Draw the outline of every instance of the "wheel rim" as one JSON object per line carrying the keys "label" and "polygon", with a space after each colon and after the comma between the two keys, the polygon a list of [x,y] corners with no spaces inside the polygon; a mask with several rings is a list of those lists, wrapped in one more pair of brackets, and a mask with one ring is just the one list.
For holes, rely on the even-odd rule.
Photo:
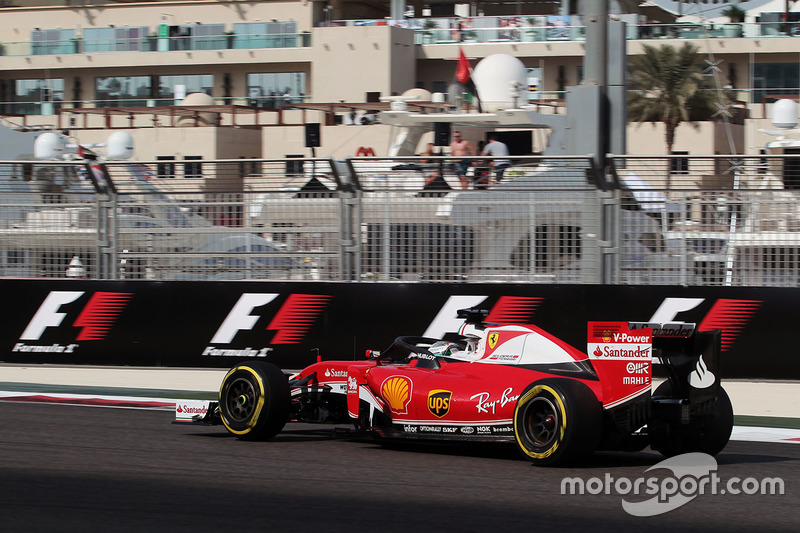
{"label": "wheel rim", "polygon": [[239,378],[232,382],[227,392],[226,404],[228,412],[233,419],[237,421],[244,421],[249,419],[254,413],[257,403],[257,394],[255,388],[250,380],[243,378]]}
{"label": "wheel rim", "polygon": [[534,446],[539,447],[548,448],[557,440],[559,424],[559,414],[555,405],[548,398],[540,397],[536,397],[530,403],[526,415],[525,423],[526,431],[530,438]]}

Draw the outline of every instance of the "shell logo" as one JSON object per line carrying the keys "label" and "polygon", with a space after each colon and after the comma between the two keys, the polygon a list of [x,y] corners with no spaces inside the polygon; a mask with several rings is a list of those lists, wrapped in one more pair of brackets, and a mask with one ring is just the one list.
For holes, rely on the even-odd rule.
{"label": "shell logo", "polygon": [[392,412],[398,414],[406,414],[408,404],[411,398],[412,384],[408,378],[401,376],[393,376],[386,379],[381,386],[381,394],[388,403]]}
{"label": "shell logo", "polygon": [[494,349],[497,345],[500,335],[496,332],[492,332],[488,337],[488,345],[490,349]]}

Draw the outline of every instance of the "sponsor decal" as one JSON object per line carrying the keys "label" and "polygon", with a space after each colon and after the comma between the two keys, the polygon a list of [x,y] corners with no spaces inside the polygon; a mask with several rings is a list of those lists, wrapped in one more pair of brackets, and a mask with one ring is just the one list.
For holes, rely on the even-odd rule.
{"label": "sponsor decal", "polygon": [[707,388],[713,385],[716,379],[714,374],[710,371],[708,369],[701,355],[694,369],[690,374],[688,380],[691,387],[700,389]]}
{"label": "sponsor decal", "polygon": [[[252,311],[273,302],[280,293],[243,293],[212,337],[209,345],[201,355],[209,356],[266,357],[273,349],[272,347],[248,348],[242,350],[218,348],[215,345],[232,343],[239,331],[252,331],[262,316]],[[265,329],[275,331],[269,344],[289,344],[301,342],[314,322],[319,317],[332,296],[323,295],[291,294],[286,300]]]}
{"label": "sponsor decal", "polygon": [[519,354],[494,354],[487,359],[492,361],[515,362],[522,356]]}
{"label": "sponsor decal", "polygon": [[266,347],[258,349],[255,349],[248,347],[241,349],[224,349],[216,348],[212,346],[208,346],[203,350],[202,355],[204,356],[221,357],[265,357],[274,349]]}
{"label": "sponsor decal", "polygon": [[620,347],[613,345],[606,344],[606,345],[599,344],[591,351],[591,355],[595,358],[610,358],[626,360],[630,360],[645,359],[650,360],[652,356],[650,345],[641,345],[634,347]]}
{"label": "sponsor decal", "polygon": [[389,404],[391,412],[397,414],[407,414],[412,391],[412,382],[404,376],[392,376],[385,379],[380,388],[381,394]]}
{"label": "sponsor decal", "polygon": [[629,374],[649,374],[650,370],[649,364],[645,362],[630,362],[626,365],[626,369]]}
{"label": "sponsor decal", "polygon": [[623,376],[622,381],[623,385],[645,385],[650,384],[650,376]]}
{"label": "sponsor decal", "polygon": [[517,400],[519,395],[513,395],[513,388],[509,387],[504,390],[500,396],[500,398],[492,399],[490,392],[484,392],[476,394],[470,397],[470,400],[476,400],[476,408],[478,413],[495,414],[498,406],[502,408],[506,405]]}
{"label": "sponsor decal", "polygon": [[350,376],[348,378],[348,392],[354,392],[358,390],[358,386],[356,377]]}
{"label": "sponsor decal", "polygon": [[490,349],[494,349],[497,345],[500,336],[498,332],[493,332],[489,334],[488,339],[488,345]]}
{"label": "sponsor decal", "polygon": [[452,391],[444,390],[431,390],[428,395],[428,409],[435,417],[442,418],[449,412],[452,398]]}
{"label": "sponsor decal", "polygon": [[343,377],[341,378],[347,377],[348,373],[344,370],[338,370],[330,368],[329,368],[325,370],[324,375],[326,377]]}
{"label": "sponsor decal", "polygon": [[175,413],[176,421],[192,421],[196,417],[202,417],[206,415],[211,402],[198,400],[182,400],[175,403]]}
{"label": "sponsor decal", "polygon": [[466,426],[460,428],[461,433],[469,435],[473,434],[475,431],[474,427]]}
{"label": "sponsor decal", "polygon": [[[132,297],[134,293],[106,292],[94,292],[77,316],[71,326],[82,328],[74,339],[78,341],[97,341],[104,340]],[[61,328],[69,312],[61,311],[62,307],[75,302],[84,295],[86,291],[50,291],[20,336],[18,341],[40,341],[48,328]],[[43,344],[27,342],[17,342],[12,349],[13,352],[30,353],[73,353],[80,347],[77,343],[63,345],[59,343]]]}

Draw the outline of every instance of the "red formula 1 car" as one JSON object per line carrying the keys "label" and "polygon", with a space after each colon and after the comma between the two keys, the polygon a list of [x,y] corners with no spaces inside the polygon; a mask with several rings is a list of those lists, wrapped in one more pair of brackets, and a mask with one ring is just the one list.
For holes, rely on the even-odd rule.
{"label": "red formula 1 car", "polygon": [[[241,363],[228,371],[221,386],[218,404],[210,403],[205,421],[221,420],[229,432],[243,439],[270,439],[279,433],[288,421],[341,424],[350,422],[383,438],[434,439],[515,443],[522,454],[538,465],[556,465],[597,450],[640,450],[648,445],[668,456],[693,451],[716,454],[726,446],[734,423],[730,400],[720,385],[718,366],[721,332],[697,332],[690,323],[657,324],[618,322],[589,322],[587,352],[582,352],[534,326],[485,324],[486,310],[460,310],[458,317],[466,319],[456,343],[421,337],[399,337],[387,351],[367,353],[366,361],[320,361],[289,377],[273,364],[259,361]],[[652,392],[652,361],[659,361],[668,378]]]}

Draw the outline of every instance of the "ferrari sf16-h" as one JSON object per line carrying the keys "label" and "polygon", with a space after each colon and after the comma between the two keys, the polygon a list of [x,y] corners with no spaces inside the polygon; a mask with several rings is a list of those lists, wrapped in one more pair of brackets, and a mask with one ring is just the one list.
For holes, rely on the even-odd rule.
{"label": "ferrari sf16-h", "polygon": [[[363,361],[320,361],[292,375],[265,361],[242,362],[229,371],[222,382],[218,402],[209,402],[200,409],[206,414],[187,417],[185,404],[177,404],[178,418],[221,424],[240,439],[266,440],[277,436],[288,422],[351,424],[382,439],[424,439],[515,443],[520,452],[536,465],[559,465],[599,450],[642,451],[647,445],[667,456],[690,452],[718,453],[726,446],[734,423],[731,402],[719,382],[720,331],[699,332],[692,323],[589,322],[586,353],[573,347],[537,327],[486,323],[487,310],[463,309],[457,315],[465,321],[455,342],[423,337],[398,337],[387,351],[369,351]],[[653,391],[653,361],[659,363],[667,379]]]}

